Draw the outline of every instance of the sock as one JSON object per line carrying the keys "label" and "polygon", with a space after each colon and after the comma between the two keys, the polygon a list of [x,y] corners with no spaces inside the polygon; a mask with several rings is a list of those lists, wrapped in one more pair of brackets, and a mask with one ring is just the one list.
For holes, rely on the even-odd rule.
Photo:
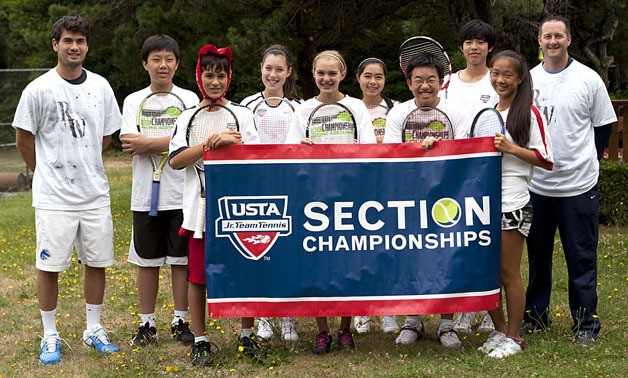
{"label": "sock", "polygon": [[419,322],[419,317],[417,316],[406,316],[404,324],[404,327],[408,327],[415,328],[418,326]]}
{"label": "sock", "polygon": [[100,320],[102,311],[102,304],[86,304],[86,311],[87,331],[93,331],[94,327],[95,326],[100,324]]}
{"label": "sock", "polygon": [[149,313],[151,314],[141,314],[141,321],[142,325],[146,324],[148,322],[150,327],[154,327],[156,328],[155,318],[154,313]]}
{"label": "sock", "polygon": [[40,310],[42,321],[44,331],[44,335],[51,333],[57,333],[56,324],[56,311],[57,313],[56,307],[55,309],[48,311],[46,311]]}
{"label": "sock", "polygon": [[253,333],[253,332],[252,328],[243,328],[241,331],[240,338],[246,337],[250,337]]}
{"label": "sock", "polygon": [[174,316],[172,320],[171,324],[177,324],[179,320],[183,320],[185,323],[188,315],[188,311],[184,311],[174,310]]}
{"label": "sock", "polygon": [[453,329],[453,321],[449,319],[441,319],[440,322],[438,330],[439,332],[444,329],[447,328]]}
{"label": "sock", "polygon": [[203,341],[208,342],[208,338],[207,335],[205,335],[201,336],[195,337],[195,343],[197,343]]}

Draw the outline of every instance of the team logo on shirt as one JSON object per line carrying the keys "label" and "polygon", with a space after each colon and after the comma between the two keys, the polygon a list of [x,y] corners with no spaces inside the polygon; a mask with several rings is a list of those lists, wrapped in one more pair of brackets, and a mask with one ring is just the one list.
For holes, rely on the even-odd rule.
{"label": "team logo on shirt", "polygon": [[491,97],[490,95],[482,95],[481,94],[480,99],[483,103],[488,103]]}
{"label": "team logo on shirt", "polygon": [[291,235],[292,217],[287,215],[288,201],[288,196],[228,196],[218,199],[219,211],[219,217],[215,220],[216,237],[227,237],[242,256],[248,259],[259,260],[269,252],[279,237]]}

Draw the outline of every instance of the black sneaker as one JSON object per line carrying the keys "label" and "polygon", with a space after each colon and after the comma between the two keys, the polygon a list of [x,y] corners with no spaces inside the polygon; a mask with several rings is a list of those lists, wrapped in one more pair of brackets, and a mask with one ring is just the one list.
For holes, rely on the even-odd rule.
{"label": "black sneaker", "polygon": [[137,331],[134,335],[131,344],[132,347],[142,347],[146,346],[150,344],[156,343],[157,339],[157,331],[155,327],[149,325],[149,322],[147,322],[140,326]]}
{"label": "black sneaker", "polygon": [[577,344],[584,346],[589,346],[595,343],[596,340],[592,332],[584,330],[580,330],[575,334],[574,338],[574,342]]}
{"label": "black sneaker", "polygon": [[189,324],[190,323],[186,322],[179,318],[178,323],[171,324],[171,329],[172,337],[177,339],[181,343],[185,345],[190,345],[194,344],[194,340],[195,338],[194,334],[190,331]]}
{"label": "black sneaker", "polygon": [[266,358],[267,354],[266,350],[261,346],[256,337],[252,335],[251,337],[244,336],[239,338],[238,352],[242,353],[248,357],[258,359],[262,359]]}
{"label": "black sneaker", "polygon": [[193,344],[190,356],[192,364],[195,366],[211,366],[213,362],[213,355],[218,351],[218,347],[214,344],[210,342],[206,341],[200,341]]}
{"label": "black sneaker", "polygon": [[325,354],[330,352],[332,343],[332,335],[328,332],[321,332],[317,334],[313,348],[313,353],[320,355]]}

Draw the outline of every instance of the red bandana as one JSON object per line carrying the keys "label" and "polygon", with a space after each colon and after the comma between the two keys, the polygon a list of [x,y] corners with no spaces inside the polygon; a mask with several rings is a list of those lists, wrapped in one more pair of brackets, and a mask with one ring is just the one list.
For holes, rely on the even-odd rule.
{"label": "red bandana", "polygon": [[[203,99],[207,99],[214,103],[220,101],[221,97],[222,99],[226,93],[230,83],[232,74],[231,66],[232,64],[232,52],[231,48],[227,47],[221,48],[217,48],[211,44],[207,44],[200,49],[198,53],[198,57],[196,69],[196,81]],[[229,63],[229,68],[227,84],[225,91],[220,98],[213,100],[209,98],[204,89],[202,83],[202,76],[200,63],[201,61],[201,57],[208,54],[220,55],[224,55],[228,59]]]}

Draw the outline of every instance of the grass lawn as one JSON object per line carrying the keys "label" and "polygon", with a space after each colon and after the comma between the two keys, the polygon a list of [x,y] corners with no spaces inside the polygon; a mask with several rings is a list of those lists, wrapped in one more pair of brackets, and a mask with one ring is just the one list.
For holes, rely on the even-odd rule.
{"label": "grass lawn", "polygon": [[[264,376],[313,377],[425,377],[429,376],[470,377],[483,376],[542,377],[623,377],[628,376],[627,350],[628,328],[626,324],[628,281],[628,229],[601,227],[598,263],[599,316],[603,324],[598,342],[592,347],[579,347],[572,342],[570,328],[572,322],[568,307],[566,269],[560,241],[556,241],[552,306],[552,328],[543,333],[526,337],[528,349],[504,361],[492,360],[476,350],[485,340],[486,335],[474,334],[464,336],[462,350],[450,351],[442,348],[436,338],[437,319],[425,315],[426,333],[422,341],[411,347],[401,348],[394,346],[395,335],[386,335],[377,330],[365,335],[355,335],[356,351],[336,351],[324,356],[315,356],[309,351],[317,330],[313,318],[298,319],[298,328],[301,340],[295,347],[286,346],[275,338],[269,343],[269,356],[264,364],[237,358],[234,330],[239,330],[239,321],[235,319],[208,319],[209,338],[221,348],[217,360],[217,366],[210,368],[192,367],[188,356],[189,348],[179,345],[169,337],[169,324],[172,314],[169,270],[162,269],[156,317],[160,339],[158,345],[142,349],[131,349],[130,339],[138,324],[139,316],[134,267],[126,262],[131,228],[130,195],[131,190],[130,159],[115,156],[107,158],[107,170],[111,186],[112,208],[115,230],[115,265],[108,270],[103,323],[108,329],[112,340],[120,347],[122,353],[104,357],[82,347],[80,340],[85,322],[85,310],[82,286],[83,270],[75,261],[70,269],[60,275],[58,317],[58,330],[68,344],[62,347],[62,363],[43,367],[38,360],[40,337],[42,330],[36,295],[34,256],[35,241],[34,218],[30,192],[0,198],[0,372],[0,378],[15,377],[150,377],[161,376],[184,377],[211,376],[217,377]],[[527,264],[524,260],[522,267],[525,282],[527,278]],[[330,329],[337,330],[339,320],[335,318]]]}

